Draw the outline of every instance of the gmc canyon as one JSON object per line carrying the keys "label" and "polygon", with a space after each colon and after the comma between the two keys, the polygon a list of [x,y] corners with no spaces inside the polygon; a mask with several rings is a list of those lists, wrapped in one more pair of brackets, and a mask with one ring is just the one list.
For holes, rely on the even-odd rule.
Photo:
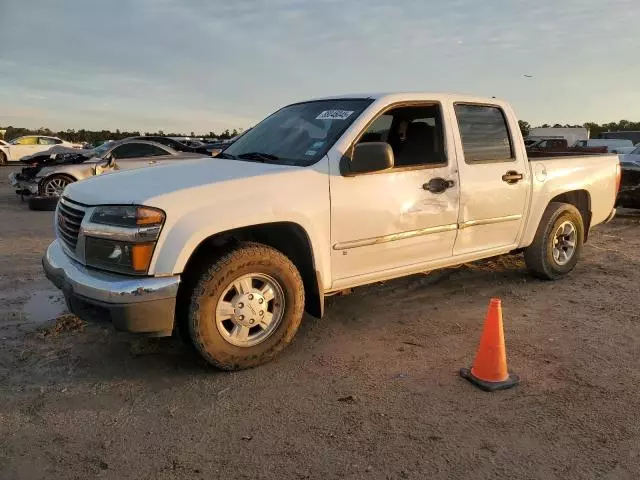
{"label": "gmc canyon", "polygon": [[275,112],[215,157],[91,178],[67,186],[56,211],[56,238],[42,260],[47,277],[65,293],[70,310],[82,317],[105,313],[117,330],[161,336],[179,332],[212,364],[227,371],[250,367],[269,361],[293,339],[305,311],[321,317],[325,297],[353,287],[521,250],[532,274],[553,281],[572,271],[592,227],[612,219],[621,170],[616,155],[593,155],[528,159],[516,116],[508,104],[496,99],[447,94],[398,93],[337,97],[294,103]]}

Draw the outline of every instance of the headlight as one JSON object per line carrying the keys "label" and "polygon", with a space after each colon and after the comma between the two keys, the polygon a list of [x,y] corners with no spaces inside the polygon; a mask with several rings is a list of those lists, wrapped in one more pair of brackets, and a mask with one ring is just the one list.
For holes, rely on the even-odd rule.
{"label": "headlight", "polygon": [[135,244],[126,242],[90,237],[85,238],[85,256],[87,264],[94,267],[113,271],[126,274],[134,274],[143,275],[147,273],[154,249],[156,243],[139,243]]}
{"label": "headlight", "polygon": [[161,210],[142,206],[100,206],[95,208],[89,223],[83,226],[83,232],[85,236],[85,262],[90,266],[121,273],[143,275],[147,273],[150,264],[154,249],[165,219],[165,214]]}
{"label": "headlight", "polygon": [[129,227],[156,225],[161,225],[164,221],[165,215],[161,210],[148,207],[131,205],[133,206],[100,206],[95,209],[91,218],[91,222],[100,224],[116,226]]}

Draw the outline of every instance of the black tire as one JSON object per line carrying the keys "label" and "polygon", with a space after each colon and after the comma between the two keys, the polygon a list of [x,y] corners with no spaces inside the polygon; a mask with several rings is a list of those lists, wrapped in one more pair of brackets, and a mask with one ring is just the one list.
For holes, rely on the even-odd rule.
{"label": "black tire", "polygon": [[48,197],[34,196],[28,198],[28,209],[35,211],[55,211],[59,198],[57,197]]}
{"label": "black tire", "polygon": [[[301,322],[304,311],[304,286],[299,272],[292,262],[284,255],[271,247],[254,243],[243,243],[236,246],[206,267],[196,283],[189,300],[189,310],[187,322],[192,343],[200,355],[211,364],[223,370],[239,370],[256,366],[270,361],[291,342]],[[267,275],[277,282],[283,293],[284,309],[280,322],[271,333],[262,342],[252,346],[237,346],[229,343],[221,333],[216,323],[216,308],[221,297],[235,280],[247,274],[258,274]]]}
{"label": "black tire", "polygon": [[47,187],[54,182],[65,182],[67,185],[76,181],[76,179],[68,175],[62,174],[54,174],[41,181],[38,187],[38,194],[43,197],[52,196],[47,194]]}
{"label": "black tire", "polygon": [[[573,205],[557,202],[551,202],[547,208],[541,220],[533,242],[524,252],[525,263],[533,275],[544,280],[555,280],[564,276],[574,269],[580,255],[584,239],[584,227],[582,215]],[[554,258],[554,246],[555,234],[564,222],[569,222],[575,229],[575,249],[569,259],[563,264]]]}
{"label": "black tire", "polygon": [[8,161],[5,153],[1,151],[0,152],[0,166],[4,166],[8,165]]}

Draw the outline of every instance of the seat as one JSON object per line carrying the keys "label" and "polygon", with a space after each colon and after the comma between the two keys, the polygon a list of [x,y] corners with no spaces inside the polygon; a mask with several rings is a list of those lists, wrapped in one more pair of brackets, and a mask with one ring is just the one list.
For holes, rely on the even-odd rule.
{"label": "seat", "polygon": [[414,122],[409,124],[407,131],[407,137],[395,160],[395,166],[406,166],[429,163],[437,163],[435,148],[435,129],[429,125],[423,122]]}

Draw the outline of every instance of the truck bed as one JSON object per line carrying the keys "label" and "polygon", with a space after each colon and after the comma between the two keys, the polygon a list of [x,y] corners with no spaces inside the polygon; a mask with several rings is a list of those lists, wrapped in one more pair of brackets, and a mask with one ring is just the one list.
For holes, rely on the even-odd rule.
{"label": "truck bed", "polygon": [[[540,217],[548,202],[561,195],[574,195],[584,197],[585,209],[590,215],[586,227],[591,227],[603,222],[609,217],[614,206],[616,194],[616,180],[619,162],[617,154],[581,154],[568,156],[555,156],[532,158],[529,161],[531,171],[532,193],[531,215],[529,221],[535,225],[539,225]],[[525,246],[534,237],[529,228],[529,238],[524,239]]]}
{"label": "truck bed", "polygon": [[529,159],[541,160],[545,160],[553,159],[558,157],[562,158],[571,157],[581,157],[603,156],[614,155],[604,152],[575,151],[560,151],[556,152],[548,151],[528,151],[527,155]]}

